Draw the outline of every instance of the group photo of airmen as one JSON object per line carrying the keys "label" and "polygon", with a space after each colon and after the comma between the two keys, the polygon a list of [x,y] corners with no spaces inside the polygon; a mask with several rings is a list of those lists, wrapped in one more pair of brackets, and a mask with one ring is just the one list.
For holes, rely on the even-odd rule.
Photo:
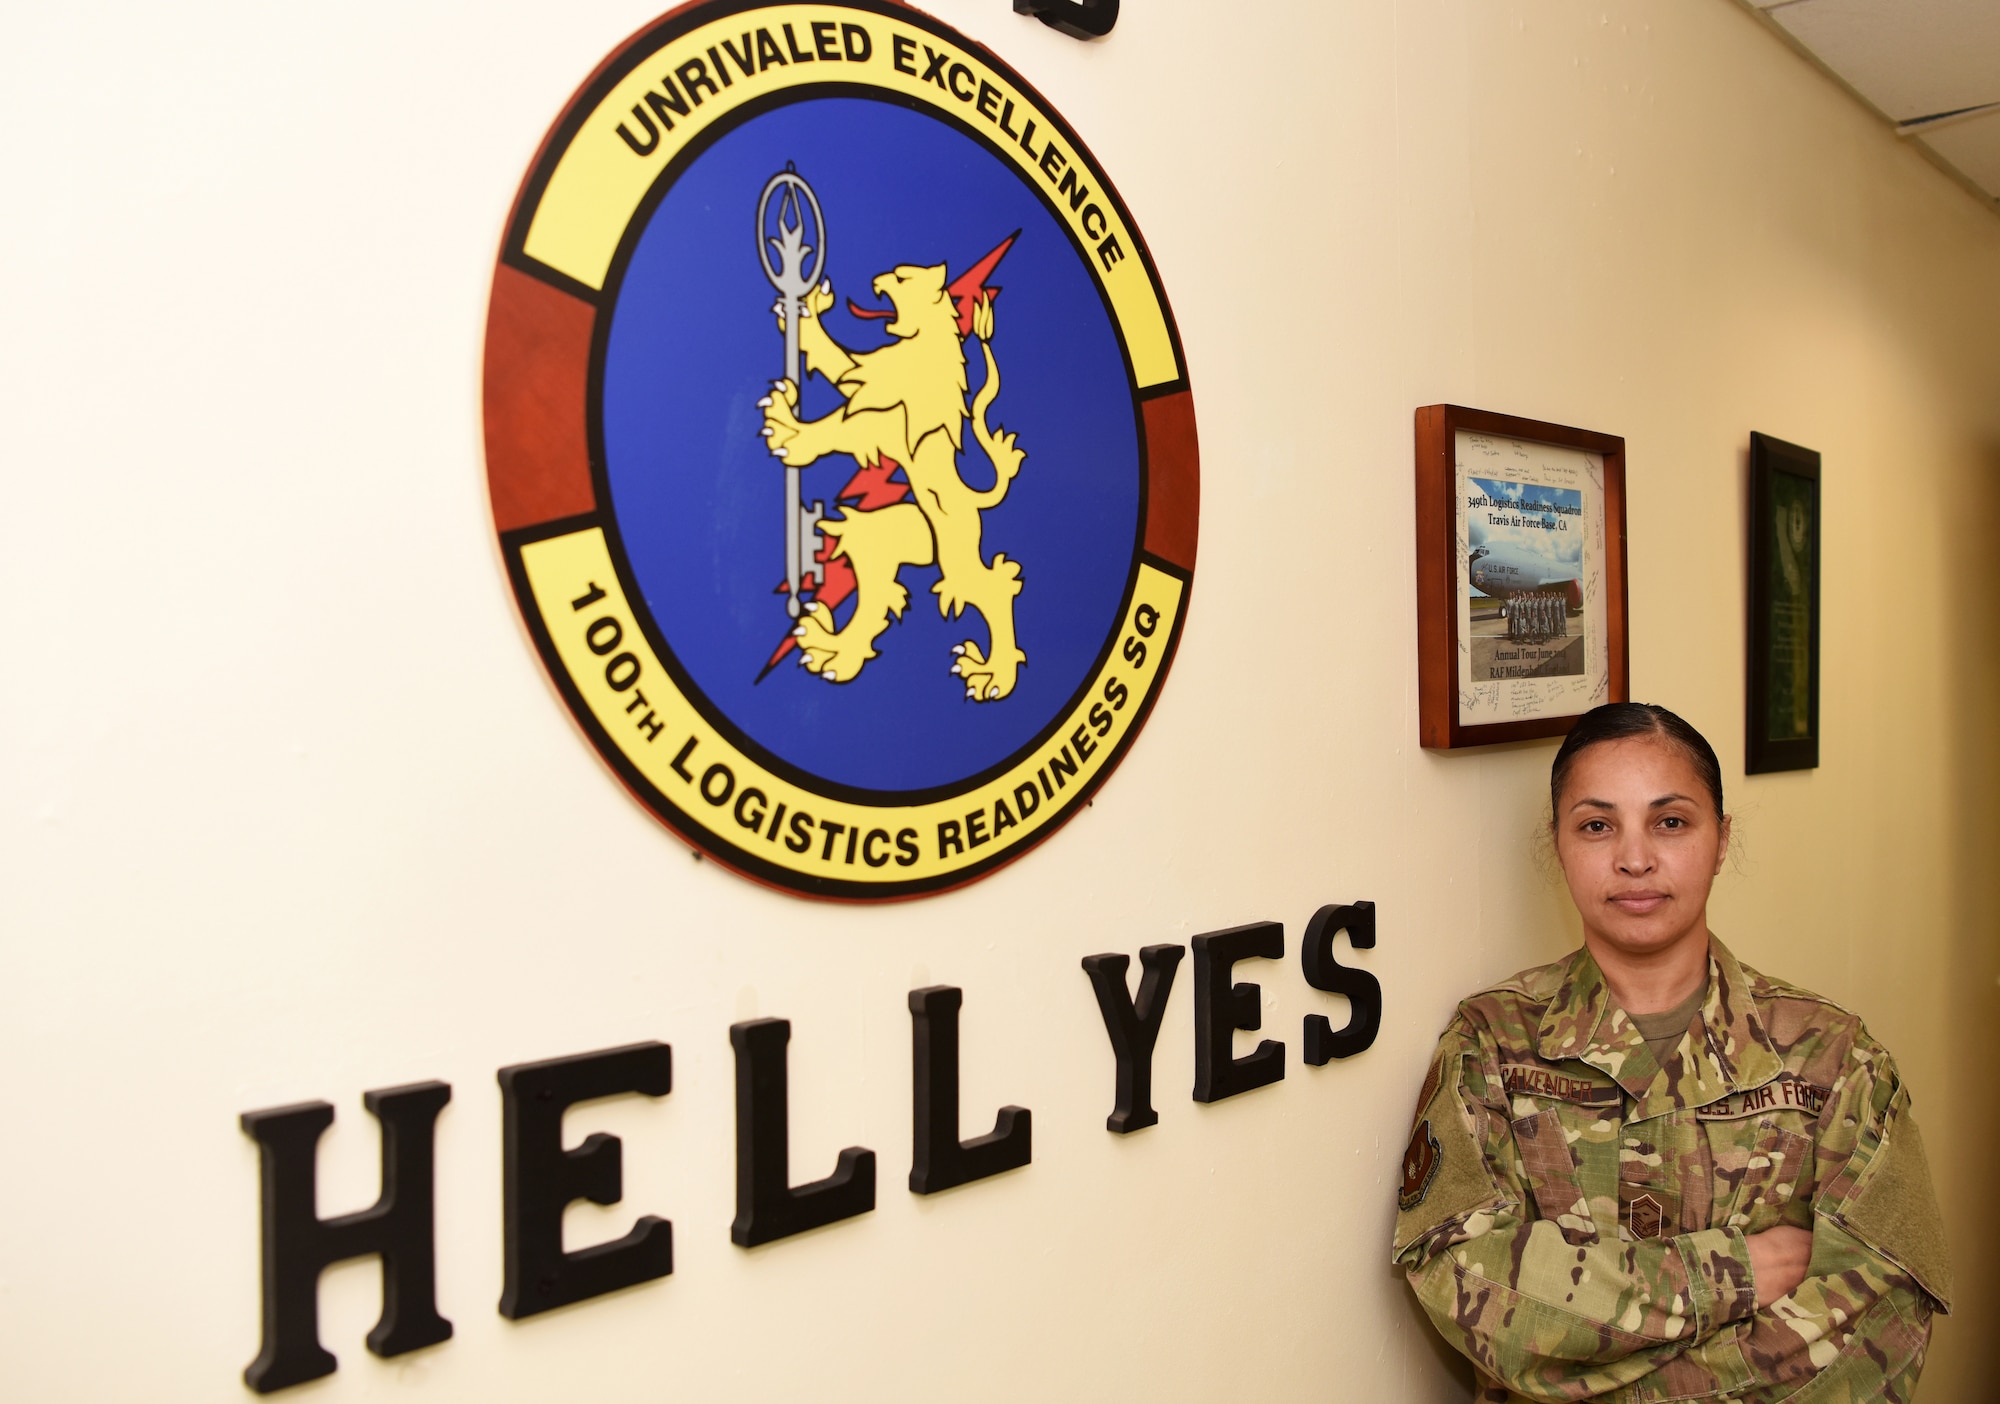
{"label": "group photo of airmen", "polygon": [[1552,638],[1568,636],[1568,601],[1566,592],[1535,592],[1515,595],[1507,601],[1508,639],[1517,642],[1541,642]]}

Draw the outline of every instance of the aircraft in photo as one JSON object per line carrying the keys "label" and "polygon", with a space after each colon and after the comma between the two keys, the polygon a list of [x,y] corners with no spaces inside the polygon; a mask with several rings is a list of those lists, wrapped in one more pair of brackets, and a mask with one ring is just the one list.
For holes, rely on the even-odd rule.
{"label": "aircraft in photo", "polygon": [[1566,597],[1568,611],[1578,613],[1582,608],[1581,576],[1575,566],[1504,542],[1490,542],[1474,546],[1468,556],[1469,580],[1474,589],[1503,603],[1512,595],[1560,590]]}

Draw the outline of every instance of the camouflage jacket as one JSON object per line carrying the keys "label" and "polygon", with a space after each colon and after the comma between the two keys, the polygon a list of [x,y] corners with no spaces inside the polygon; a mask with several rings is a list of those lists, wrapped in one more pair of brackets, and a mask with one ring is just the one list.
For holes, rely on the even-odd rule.
{"label": "camouflage jacket", "polygon": [[[1442,1335],[1476,1365],[1484,1400],[1796,1400],[1797,1404],[1908,1399],[1921,1367],[1933,1309],[1948,1309],[1949,1267],[1920,1137],[1891,1058],[1852,1014],[1812,994],[1753,972],[1712,940],[1706,1004],[1663,1069],[1613,997],[1589,951],[1520,974],[1464,1001],[1442,1037],[1423,1090],[1404,1166],[1393,1252]],[[1758,1310],[1745,1237],[1783,1223],[1812,1230],[1809,1276],[1790,1294]]]}

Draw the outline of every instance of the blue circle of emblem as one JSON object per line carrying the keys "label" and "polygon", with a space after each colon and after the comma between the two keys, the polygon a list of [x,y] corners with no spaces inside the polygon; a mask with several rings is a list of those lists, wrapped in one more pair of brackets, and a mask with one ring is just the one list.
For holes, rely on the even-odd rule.
{"label": "blue circle of emblem", "polygon": [[[609,515],[655,643],[714,723],[775,764],[837,786],[888,796],[949,791],[1002,769],[1066,715],[1114,638],[1135,567],[1142,507],[1140,429],[1125,352],[1088,261],[1036,188],[969,129],[918,109],[858,96],[806,96],[753,113],[664,174],[613,272],[596,410]],[[1005,488],[967,420],[954,462],[963,485],[997,500],[941,526],[904,466],[829,451],[798,471],[799,502],[787,502],[787,472],[764,436],[764,400],[785,373],[787,350],[767,243],[792,219],[834,294],[819,323],[837,346],[858,356],[891,344],[892,300],[876,290],[898,268],[962,291],[992,296],[992,348],[1002,384],[984,419],[1026,455]],[[842,631],[866,608],[889,621],[844,682],[808,670],[788,600],[787,513],[817,505],[836,524],[884,511],[868,544],[827,562],[823,534],[804,531],[815,574],[802,579],[800,601],[819,600]],[[950,611],[971,539],[981,570],[1019,574],[1010,617],[1023,662],[1005,696],[970,699],[958,648],[989,656],[994,633],[977,602]],[[849,413],[847,394],[823,374],[808,373],[797,397],[801,422]],[[760,226],[759,197],[787,169],[809,187],[820,213],[791,214],[782,192]],[[987,376],[981,339],[963,335],[964,403],[973,403]],[[867,577],[893,568],[894,588],[870,590]]]}

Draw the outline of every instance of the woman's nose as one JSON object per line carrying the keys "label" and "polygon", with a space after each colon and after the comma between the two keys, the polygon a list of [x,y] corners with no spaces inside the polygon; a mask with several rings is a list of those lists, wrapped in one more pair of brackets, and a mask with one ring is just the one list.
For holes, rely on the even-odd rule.
{"label": "woman's nose", "polygon": [[1648,844],[1629,842],[1621,846],[1617,856],[1617,866],[1621,872],[1632,875],[1640,875],[1651,871],[1656,866]]}

